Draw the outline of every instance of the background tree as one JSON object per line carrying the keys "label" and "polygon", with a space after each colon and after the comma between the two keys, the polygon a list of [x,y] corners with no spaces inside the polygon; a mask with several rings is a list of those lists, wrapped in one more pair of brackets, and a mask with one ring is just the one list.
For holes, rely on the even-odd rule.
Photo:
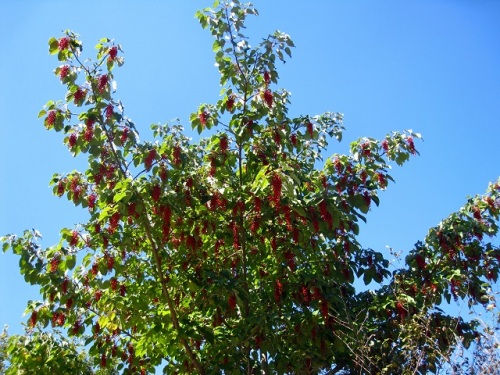
{"label": "background tree", "polygon": [[69,374],[96,375],[111,375],[115,372],[105,369],[95,368],[94,359],[89,357],[79,340],[75,338],[68,339],[57,330],[53,330],[50,332],[45,332],[38,330],[30,330],[24,335],[15,335],[9,336],[5,328],[0,338],[0,373],[7,375],[38,374]]}
{"label": "background tree", "polygon": [[[378,190],[387,188],[392,179],[388,173],[390,161],[401,165],[417,152],[413,141],[420,136],[412,132],[392,133],[380,141],[368,137],[352,142],[350,155],[334,154],[322,164],[321,153],[331,138],[342,139],[342,114],[328,113],[317,116],[288,117],[289,92],[275,88],[279,78],[275,64],[291,54],[292,40],[278,31],[253,48],[242,32],[246,15],[257,13],[253,7],[236,2],[223,2],[198,13],[199,22],[215,36],[214,50],[223,88],[219,102],[203,105],[190,117],[191,127],[208,136],[192,143],[177,123],[153,126],[155,141],[139,141],[135,125],[126,117],[121,103],[113,97],[113,69],[124,62],[120,46],[105,38],[98,43],[96,61],[82,60],[79,37],[71,32],[49,42],[50,50],[62,63],[54,72],[68,89],[64,102],[50,102],[40,114],[46,127],[65,134],[65,141],[73,155],[88,154],[88,170],[53,176],[54,192],[89,210],[89,222],[62,230],[59,244],[42,250],[37,231],[26,231],[22,237],[6,236],[4,247],[21,256],[21,271],[28,282],[39,285],[44,301],[30,303],[29,326],[64,327],[70,336],[85,335],[90,355],[99,359],[103,368],[114,367],[124,373],[151,372],[165,360],[165,373],[234,373],[403,372],[409,369],[422,372],[434,369],[444,351],[455,346],[457,336],[467,345],[475,336],[474,325],[437,310],[442,298],[467,298],[471,304],[487,303],[486,286],[497,279],[499,250],[482,237],[497,234],[499,184],[491,184],[487,193],[470,200],[464,208],[431,230],[407,257],[407,266],[391,275],[382,253],[363,248],[357,239],[359,224],[372,204],[378,204]],[[380,285],[377,291],[356,293],[353,283],[357,280]]]}

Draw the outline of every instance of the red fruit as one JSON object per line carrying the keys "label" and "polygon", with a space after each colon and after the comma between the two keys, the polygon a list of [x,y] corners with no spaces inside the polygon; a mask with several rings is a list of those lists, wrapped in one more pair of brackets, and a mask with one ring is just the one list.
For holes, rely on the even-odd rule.
{"label": "red fruit", "polygon": [[386,176],[382,173],[377,173],[377,177],[379,184],[381,188],[385,188],[387,183],[385,177]]}
{"label": "red fruit", "polygon": [[396,309],[398,313],[398,314],[402,319],[406,317],[407,313],[407,311],[402,303],[403,302],[398,301],[396,304]]}
{"label": "red fruit", "polygon": [[79,88],[75,91],[74,96],[74,103],[77,104],[78,104],[85,98],[86,92],[80,88]]}
{"label": "red fruit", "polygon": [[219,143],[220,150],[222,154],[225,154],[228,149],[228,138],[225,136],[223,136],[220,140],[220,145]]}
{"label": "red fruit", "polygon": [[73,300],[72,298],[68,298],[65,305],[66,305],[66,307],[68,310],[72,308],[71,307],[73,306]]}
{"label": "red fruit", "polygon": [[72,328],[72,333],[73,335],[77,335],[79,332],[81,325],[81,321],[79,320],[77,320],[74,324]]}
{"label": "red fruit", "polygon": [[78,244],[79,235],[78,231],[74,230],[73,229],[72,236],[70,242],[70,246],[76,246],[77,242]]}
{"label": "red fruit", "polygon": [[227,99],[226,103],[226,107],[229,112],[232,112],[234,108],[234,106],[235,100],[233,96],[231,96]]}
{"label": "red fruit", "polygon": [[179,146],[175,146],[173,150],[173,161],[175,165],[179,165],[181,162],[181,149]]}
{"label": "red fruit", "polygon": [[369,207],[370,207],[371,201],[371,196],[369,192],[367,191],[365,191],[363,195],[363,200],[364,198],[365,204]]}
{"label": "red fruit", "polygon": [[59,51],[61,51],[65,50],[69,47],[70,39],[67,37],[63,37],[59,39],[58,45]]}
{"label": "red fruit", "polygon": [[96,302],[100,300],[102,296],[102,291],[98,290],[94,293],[94,297]]}
{"label": "red fruit", "polygon": [[350,278],[350,274],[349,269],[345,268],[341,270],[343,271],[342,272],[345,279],[347,282]]}
{"label": "red fruit", "polygon": [[59,197],[63,195],[65,191],[65,182],[63,180],[59,180],[57,188],[57,193],[56,193]]}
{"label": "red fruit", "polygon": [[114,108],[112,104],[108,104],[106,107],[105,112],[106,120],[108,120],[112,117],[114,112]]}
{"label": "red fruit", "polygon": [[388,151],[388,142],[387,140],[383,140],[381,143],[381,145],[383,149],[387,154]]}
{"label": "red fruit", "polygon": [[128,126],[127,128],[126,126],[122,131],[120,138],[120,140],[122,144],[125,143],[128,138],[129,130]]}
{"label": "red fruit", "polygon": [[327,319],[329,314],[328,311],[328,302],[324,300],[323,300],[320,308],[322,316],[326,319]]}
{"label": "red fruit", "polygon": [[95,193],[91,193],[88,197],[87,199],[88,203],[88,206],[90,210],[94,209],[96,200],[97,200],[97,195]]}
{"label": "red fruit", "polygon": [[199,113],[198,117],[199,117],[200,122],[203,126],[207,126],[206,125],[208,119],[208,115],[206,111],[202,111],[204,112]]}
{"label": "red fruit", "polygon": [[33,311],[30,317],[29,321],[29,325],[30,327],[34,327],[36,325],[38,316],[38,312],[36,311],[37,310]]}
{"label": "red fruit", "polygon": [[110,219],[108,231],[111,233],[115,233],[113,232],[117,229],[121,216],[119,212],[115,212],[111,217]]}
{"label": "red fruit", "polygon": [[72,148],[76,145],[77,141],[77,133],[73,133],[69,136],[68,143],[69,147]]}
{"label": "red fruit", "polygon": [[371,155],[371,151],[369,147],[370,147],[368,143],[364,143],[361,145],[362,153],[364,156],[369,157]]}
{"label": "red fruit", "polygon": [[155,149],[151,149],[148,154],[145,160],[145,166],[146,170],[150,170],[154,161],[156,157],[156,151]]}
{"label": "red fruit", "polygon": [[122,284],[121,286],[120,284],[120,294],[122,297],[125,296],[126,292],[126,286]]}
{"label": "red fruit", "polygon": [[261,209],[262,201],[259,197],[255,196],[254,199],[254,209],[257,214],[259,214],[261,213]]}
{"label": "red fruit", "polygon": [[114,262],[115,260],[113,256],[108,256],[110,255],[106,256],[106,260],[107,266],[108,271],[110,271],[112,270],[114,266]]}
{"label": "red fruit", "polygon": [[476,220],[481,221],[482,219],[481,213],[478,207],[474,207],[472,208],[473,214],[473,216]]}
{"label": "red fruit", "polygon": [[113,291],[117,289],[118,283],[117,279],[116,278],[112,278],[110,281],[110,286]]}
{"label": "red fruit", "polygon": [[263,75],[264,81],[267,84],[269,84],[271,80],[270,73],[268,71],[264,71]]}
{"label": "red fruit", "polygon": [[168,172],[164,165],[161,165],[159,173],[160,178],[164,183],[167,180],[168,176]]}
{"label": "red fruit", "polygon": [[426,263],[425,259],[422,255],[418,254],[417,254],[415,258],[417,265],[419,269],[424,269],[426,267]]}
{"label": "red fruit", "polygon": [[266,89],[263,94],[263,96],[264,100],[268,107],[272,107],[273,103],[273,95],[270,89]]}
{"label": "red fruit", "polygon": [[101,94],[106,88],[108,84],[108,75],[104,74],[105,75],[101,75],[98,79],[98,89]]}
{"label": "red fruit", "polygon": [[273,195],[272,199],[277,205],[280,201],[281,197],[282,185],[282,181],[280,176],[276,173],[274,173],[271,182],[272,187],[273,191]]}
{"label": "red fruit", "polygon": [[92,140],[93,136],[93,129],[91,128],[87,128],[84,133],[84,140],[88,142],[90,142]]}
{"label": "red fruit", "polygon": [[109,49],[109,58],[110,60],[114,60],[116,57],[118,52],[118,48],[115,46],[114,46]]}
{"label": "red fruit", "polygon": [[94,262],[91,268],[91,271],[92,275],[96,276],[99,270],[98,265],[95,261],[95,264]]}
{"label": "red fruit", "polygon": [[247,131],[251,134],[249,135],[253,135],[253,120],[251,119],[249,119],[246,124]]}
{"label": "red fruit", "polygon": [[275,133],[274,131],[273,138],[274,142],[278,145],[282,144],[281,143],[281,136],[279,132],[277,130]]}
{"label": "red fruit", "polygon": [[103,368],[105,368],[107,364],[107,358],[105,353],[104,352],[101,356],[100,366]]}
{"label": "red fruit", "polygon": [[293,146],[297,146],[297,136],[296,134],[292,134],[290,137],[290,140]]}
{"label": "red fruit", "polygon": [[62,81],[68,74],[70,69],[69,66],[65,65],[63,66],[62,66],[59,72],[59,76]]}
{"label": "red fruit", "polygon": [[56,121],[57,116],[57,112],[54,110],[50,110],[45,121],[48,126],[49,127],[53,126]]}
{"label": "red fruit", "polygon": [[161,187],[158,185],[154,185],[152,188],[151,194],[152,198],[154,201],[158,201],[161,195]]}
{"label": "red fruit", "polygon": [[50,272],[53,273],[57,271],[60,261],[60,257],[57,253],[51,260],[50,262],[49,269]]}
{"label": "red fruit", "polygon": [[410,153],[414,155],[416,152],[413,139],[412,137],[408,137],[407,140],[408,146]]}
{"label": "red fruit", "polygon": [[281,299],[282,293],[282,288],[283,286],[280,280],[276,280],[274,294],[274,296],[276,303],[279,303]]}
{"label": "red fruit", "polygon": [[230,310],[233,310],[236,306],[236,296],[233,294],[232,293],[229,297],[228,302]]}
{"label": "red fruit", "polygon": [[314,132],[314,128],[312,123],[310,122],[309,121],[306,125],[307,132],[312,139]]}

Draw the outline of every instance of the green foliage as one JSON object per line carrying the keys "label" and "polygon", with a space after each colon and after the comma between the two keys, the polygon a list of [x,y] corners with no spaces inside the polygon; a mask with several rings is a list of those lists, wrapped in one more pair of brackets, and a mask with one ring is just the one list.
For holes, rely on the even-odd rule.
{"label": "green foliage", "polygon": [[0,348],[1,352],[1,362],[0,373],[7,375],[38,374],[52,374],[71,375],[75,374],[86,375],[111,375],[115,372],[100,369],[96,371],[93,370],[94,366],[91,360],[83,349],[81,344],[76,339],[67,339],[57,331],[49,332],[45,332],[37,330],[29,330],[26,335],[16,335],[8,336],[7,331],[5,329],[1,337]]}
{"label": "green foliage", "polygon": [[[407,256],[406,267],[391,273],[383,254],[363,247],[357,240],[360,219],[364,221],[372,206],[379,203],[378,192],[389,187],[391,162],[401,165],[417,154],[414,142],[420,135],[411,131],[390,133],[385,139],[362,138],[351,143],[349,154],[334,154],[323,161],[323,153],[331,139],[342,140],[343,114],[333,113],[292,118],[288,116],[289,92],[278,88],[277,64],[290,57],[293,43],[288,35],[276,31],[253,48],[243,33],[246,16],[258,14],[251,4],[223,1],[197,13],[200,24],[214,35],[213,49],[223,88],[218,103],[201,105],[190,117],[190,126],[206,137],[192,143],[178,122],[152,126],[155,141],[140,142],[135,125],[127,118],[119,101],[114,98],[113,69],[123,64],[122,49],[107,37],[98,41],[96,60],[81,60],[82,42],[69,30],[61,39],[50,38],[49,49],[63,64],[54,71],[67,90],[64,101],[49,101],[40,115],[47,129],[62,133],[72,155],[88,155],[88,170],[52,176],[53,193],[89,211],[89,221],[73,228],[62,228],[60,243],[43,250],[38,231],[3,237],[4,248],[20,256],[20,269],[27,282],[40,286],[43,301],[28,304],[29,327],[62,327],[70,338],[84,338],[91,358],[100,359],[102,368],[114,368],[121,373],[152,373],[162,363],[165,373],[233,374],[248,373],[403,373],[407,367],[421,373],[434,370],[442,355],[460,339],[467,343],[474,339],[475,325],[437,309],[443,298],[466,298],[471,305],[487,303],[487,286],[498,278],[499,249],[482,238],[496,235],[500,203],[500,184],[492,184],[485,196],[472,198],[463,209],[441,223]],[[376,290],[357,293],[353,285],[360,280]],[[60,363],[64,363],[64,354],[50,352]],[[37,361],[25,364],[33,369]]]}

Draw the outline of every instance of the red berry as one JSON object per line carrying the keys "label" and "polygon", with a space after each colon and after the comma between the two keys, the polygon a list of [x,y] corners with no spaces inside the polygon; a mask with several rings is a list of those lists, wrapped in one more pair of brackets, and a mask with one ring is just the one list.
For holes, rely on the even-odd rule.
{"label": "red berry", "polygon": [[268,71],[264,71],[263,75],[264,81],[267,84],[269,84],[271,80],[270,73]]}
{"label": "red berry", "polygon": [[91,128],[87,128],[84,133],[84,140],[88,142],[90,142],[92,140],[93,136],[93,129]]}
{"label": "red berry", "polygon": [[34,327],[36,325],[38,316],[38,312],[36,311],[37,310],[33,311],[30,317],[29,321],[29,325],[30,327]]}
{"label": "red berry", "polygon": [[402,319],[407,316],[407,311],[402,303],[403,302],[398,301],[396,304],[396,309],[399,315]]}
{"label": "red berry", "polygon": [[50,110],[48,114],[46,119],[46,123],[50,128],[56,121],[57,115],[57,111],[53,110]]}
{"label": "red berry", "polygon": [[220,145],[219,145],[221,153],[224,154],[225,154],[228,149],[228,138],[225,136],[223,136],[220,140]]}
{"label": "red berry", "polygon": [[226,107],[229,112],[232,112],[234,108],[235,101],[233,96],[231,96],[227,99],[226,103]]}
{"label": "red berry", "polygon": [[63,80],[68,74],[70,69],[69,66],[65,65],[60,68],[59,75],[60,79]]}
{"label": "red berry", "polygon": [[377,177],[379,184],[381,188],[385,188],[387,183],[385,176],[383,173],[377,173]]}
{"label": "red berry", "polygon": [[106,89],[108,82],[108,75],[104,74],[105,75],[101,75],[98,79],[98,89],[101,93]]}
{"label": "red berry", "polygon": [[476,220],[481,221],[482,219],[481,213],[478,207],[474,207],[472,208],[473,214],[473,216]]}
{"label": "red berry", "polygon": [[273,103],[273,95],[270,89],[266,89],[263,94],[263,96],[264,100],[268,107],[272,107]]}
{"label": "red berry", "polygon": [[128,137],[129,132],[129,128],[127,127],[125,127],[122,132],[121,137],[120,135],[120,140],[122,144],[125,143]]}
{"label": "red berry", "polygon": [[70,40],[68,37],[63,37],[61,38],[60,38],[58,43],[58,47],[60,51],[66,50],[69,46]]}
{"label": "red berry", "polygon": [[416,152],[413,139],[412,137],[408,137],[407,140],[408,146],[410,153],[414,155]]}
{"label": "red berry", "polygon": [[365,191],[363,195],[363,200],[364,198],[365,204],[369,207],[370,207],[371,201],[371,196],[369,192],[367,191]]}
{"label": "red berry", "polygon": [[107,364],[107,358],[105,353],[104,352],[101,356],[100,366],[103,368],[105,368]]}
{"label": "red berry", "polygon": [[85,91],[80,88],[79,88],[75,91],[74,96],[74,103],[78,105],[79,104],[82,102],[85,97],[86,93]]}
{"label": "red berry", "polygon": [[158,185],[154,185],[152,188],[151,194],[152,198],[155,202],[158,201],[161,195],[161,187]]}
{"label": "red berry", "polygon": [[208,118],[208,115],[206,111],[202,111],[198,116],[201,124],[204,126],[206,126]]}
{"label": "red berry", "polygon": [[180,146],[175,146],[173,150],[173,162],[175,165],[179,165],[181,162],[181,150]]}
{"label": "red berry", "polygon": [[109,49],[109,58],[110,60],[114,60],[116,57],[118,52],[118,48],[115,46],[114,46]]}
{"label": "red berry", "polygon": [[114,266],[115,258],[113,256],[109,256],[109,254],[106,258],[107,267],[108,271],[110,271],[112,270]]}
{"label": "red berry", "polygon": [[145,166],[146,170],[147,170],[151,169],[153,162],[155,159],[157,154],[155,149],[151,149],[148,154],[145,160]]}
{"label": "red berry", "polygon": [[276,303],[279,303],[281,299],[282,294],[282,290],[283,286],[280,280],[276,280],[274,294],[274,296]]}
{"label": "red berry", "polygon": [[290,137],[290,140],[293,146],[297,146],[297,136],[296,134],[292,134]]}
{"label": "red berry", "polygon": [[110,120],[113,115],[114,111],[114,108],[112,104],[108,104],[106,107],[105,112],[106,120]]}
{"label": "red berry", "polygon": [[383,140],[381,143],[381,145],[384,151],[387,153],[389,148],[388,146],[388,142],[387,140]]}
{"label": "red berry", "polygon": [[117,279],[116,278],[112,278],[110,281],[110,286],[113,291],[117,289],[118,283]]}
{"label": "red berry", "polygon": [[422,255],[418,254],[417,254],[415,258],[417,265],[419,269],[424,269],[426,267],[426,263],[425,259]]}
{"label": "red berry", "polygon": [[236,306],[236,298],[235,294],[232,294],[229,296],[228,303],[230,310],[233,310]]}
{"label": "red berry", "polygon": [[282,181],[280,176],[276,173],[274,173],[271,182],[273,193],[272,199],[277,205],[280,201],[281,197],[282,185]]}
{"label": "red berry", "polygon": [[60,257],[57,253],[51,260],[50,262],[50,266],[49,271],[52,273],[56,272],[58,268],[60,261]]}
{"label": "red berry", "polygon": [[307,132],[311,138],[313,137],[314,133],[314,128],[312,123],[310,122],[309,122],[306,124]]}
{"label": "red berry", "polygon": [[94,297],[96,302],[100,300],[102,296],[102,291],[98,290],[96,292],[95,290]]}
{"label": "red berry", "polygon": [[70,242],[70,246],[76,246],[78,242],[79,236],[79,235],[78,231],[74,230],[72,232],[72,236]]}
{"label": "red berry", "polygon": [[323,300],[320,307],[321,313],[325,319],[328,318],[329,313],[328,310],[328,302],[325,300]]}

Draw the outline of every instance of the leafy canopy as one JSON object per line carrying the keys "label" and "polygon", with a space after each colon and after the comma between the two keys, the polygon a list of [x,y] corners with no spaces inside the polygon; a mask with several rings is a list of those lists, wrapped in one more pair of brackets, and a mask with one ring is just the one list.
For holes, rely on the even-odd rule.
{"label": "leafy canopy", "polygon": [[[277,65],[290,57],[293,43],[288,35],[276,31],[253,47],[243,33],[246,16],[258,14],[254,6],[236,1],[219,1],[196,14],[202,26],[214,36],[213,49],[222,87],[220,101],[202,104],[189,118],[190,126],[203,136],[191,142],[179,122],[152,126],[154,141],[139,141],[137,127],[126,115],[114,91],[114,69],[124,64],[122,48],[109,38],[100,39],[95,60],[82,58],[82,43],[73,31],[49,40],[49,50],[60,62],[54,73],[68,91],[63,101],[49,101],[39,115],[47,129],[61,133],[71,154],[88,156],[88,169],[52,176],[53,193],[89,211],[89,220],[73,228],[62,228],[60,242],[43,250],[37,230],[4,237],[4,248],[20,256],[20,270],[27,282],[39,286],[43,300],[28,304],[28,327],[61,327],[69,337],[83,338],[95,365],[125,373],[153,373],[158,366],[164,366],[164,373],[234,374],[247,373],[400,373],[409,368],[422,372],[435,369],[444,354],[460,340],[467,344],[475,337],[475,324],[446,314],[438,308],[443,299],[467,299],[471,305],[488,303],[487,285],[497,280],[500,250],[484,239],[497,234],[500,183],[491,184],[486,194],[470,199],[463,208],[438,225],[407,255],[405,268],[391,272],[383,253],[364,248],[357,240],[359,223],[379,200],[377,193],[391,185],[390,163],[403,164],[416,152],[414,141],[421,136],[410,131],[389,133],[382,141],[367,137],[351,142],[349,154],[333,154],[323,161],[322,156],[330,140],[342,140],[343,114],[331,112],[313,116],[289,117],[290,93],[278,87]],[[360,280],[375,290],[357,292],[353,285]]]}

